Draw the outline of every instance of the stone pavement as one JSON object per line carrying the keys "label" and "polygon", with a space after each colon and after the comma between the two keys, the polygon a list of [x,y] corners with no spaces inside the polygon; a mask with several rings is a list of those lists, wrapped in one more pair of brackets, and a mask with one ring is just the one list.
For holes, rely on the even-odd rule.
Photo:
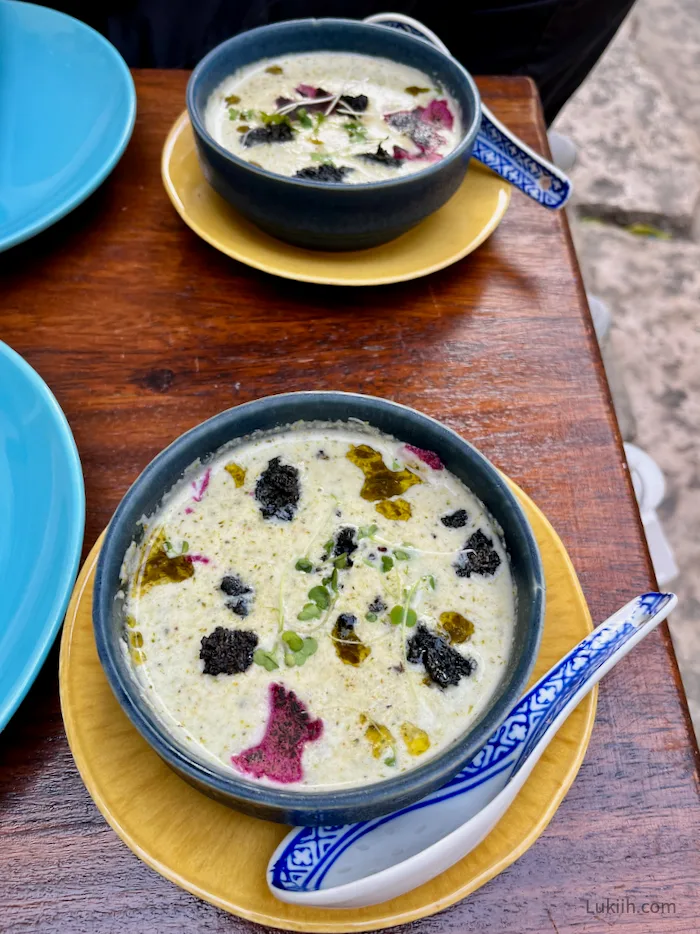
{"label": "stone pavement", "polygon": [[555,128],[573,139],[578,149],[577,164],[571,172],[576,190],[569,214],[587,291],[605,300],[612,314],[612,329],[602,349],[624,438],[651,453],[666,475],[667,493],[659,513],[682,573],[669,587],[679,594],[679,606],[671,621],[671,630],[696,730],[700,734],[700,0],[639,0],[599,64],[556,121]]}

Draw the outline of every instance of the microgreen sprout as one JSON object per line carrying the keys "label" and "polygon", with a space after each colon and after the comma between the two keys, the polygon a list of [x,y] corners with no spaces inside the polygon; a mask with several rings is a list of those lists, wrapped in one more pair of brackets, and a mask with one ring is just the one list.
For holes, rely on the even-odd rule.
{"label": "microgreen sprout", "polygon": [[351,143],[365,142],[367,138],[367,128],[356,121],[350,121],[342,125],[347,132]]}
{"label": "microgreen sprout", "polygon": [[301,106],[297,111],[297,117],[301,126],[306,129],[313,129],[313,122],[306,109]]}
{"label": "microgreen sprout", "polygon": [[189,549],[189,542],[183,540],[178,551],[169,540],[165,540],[162,545],[163,549],[169,558],[175,557],[186,554]]}
{"label": "microgreen sprout", "polygon": [[325,586],[318,585],[310,589],[308,593],[309,598],[322,610],[328,609],[330,602],[330,594]]}
{"label": "microgreen sprout", "polygon": [[322,613],[322,609],[314,603],[309,602],[305,604],[297,615],[297,619],[301,621],[306,621],[320,618]]}
{"label": "microgreen sprout", "polygon": [[254,653],[253,658],[254,663],[264,668],[268,671],[272,671],[280,667],[273,652],[261,649],[257,649]]}

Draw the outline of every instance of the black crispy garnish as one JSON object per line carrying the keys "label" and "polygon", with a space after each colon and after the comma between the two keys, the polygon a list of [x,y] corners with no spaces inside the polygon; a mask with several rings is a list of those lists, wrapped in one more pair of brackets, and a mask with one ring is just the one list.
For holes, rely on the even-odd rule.
{"label": "black crispy garnish", "polygon": [[348,613],[339,615],[333,628],[332,635],[337,655],[344,663],[357,667],[371,654],[371,648],[363,643],[354,631],[357,623],[357,617]]}
{"label": "black crispy garnish", "polygon": [[441,517],[442,524],[448,528],[457,529],[465,526],[468,521],[468,515],[465,509],[459,509],[454,512]]}
{"label": "black crispy garnish", "polygon": [[204,661],[203,673],[214,676],[221,674],[231,675],[246,671],[253,662],[253,655],[258,642],[258,637],[253,631],[235,630],[217,626],[214,631],[201,639],[200,659]]}
{"label": "black crispy garnish", "polygon": [[296,511],[300,495],[299,470],[293,466],[281,464],[279,456],[269,460],[267,467],[261,474],[256,483],[255,496],[260,504],[260,509],[264,519],[277,518],[284,521],[291,521]]}
{"label": "black crispy garnish", "polygon": [[462,677],[470,676],[477,666],[473,659],[464,657],[461,653],[451,647],[445,639],[438,634],[430,632],[423,624],[419,624],[416,632],[407,642],[407,660],[412,663],[422,663],[430,679],[441,688],[445,688],[450,685],[457,685]]}
{"label": "black crispy garnish", "polygon": [[356,534],[356,528],[349,526],[340,529],[336,536],[333,551],[333,556],[338,557],[344,554],[348,556],[346,567],[352,567],[353,563],[349,556],[357,549]]}
{"label": "black crispy garnish", "polygon": [[501,560],[491,541],[481,530],[477,530],[467,540],[462,551],[458,554],[457,559],[453,566],[459,577],[469,577],[474,573],[488,576],[492,576],[501,564]]}
{"label": "black crispy garnish", "polygon": [[235,575],[227,575],[221,580],[220,589],[229,599],[226,600],[226,606],[234,613],[242,618],[246,617],[249,613],[253,595],[253,589],[244,583],[241,578]]}
{"label": "black crispy garnish", "polygon": [[297,171],[294,176],[296,178],[325,182],[336,183],[341,182],[346,174],[353,170],[349,167],[342,166],[337,167],[329,163],[323,163],[317,166],[306,167]]}
{"label": "black crispy garnish", "polygon": [[370,162],[381,164],[391,168],[400,168],[404,161],[396,157],[387,152],[380,143],[375,153],[366,153],[360,154],[360,158]]}
{"label": "black crispy garnish", "polygon": [[369,612],[375,614],[380,614],[384,612],[388,609],[387,605],[380,595],[377,595],[371,603],[369,604],[368,609]]}
{"label": "black crispy garnish", "polygon": [[293,140],[294,134],[292,128],[287,122],[281,122],[277,123],[271,123],[265,126],[256,128],[246,133],[241,141],[245,147],[268,143],[285,142]]}
{"label": "black crispy garnish", "polygon": [[[299,85],[296,90],[302,95],[303,99],[299,104],[305,108],[307,113],[320,112],[327,114],[329,102],[323,99],[332,96],[329,92],[322,88],[315,88],[305,85]],[[333,104],[331,113],[335,113],[336,109],[341,109],[343,105],[356,113],[366,112],[369,102],[367,95],[342,95],[337,103]],[[284,106],[292,101],[285,98],[278,98],[276,102],[278,108]],[[313,103],[314,99],[321,99],[323,103]]]}
{"label": "black crispy garnish", "polygon": [[349,613],[345,613],[338,616],[335,626],[336,630],[335,634],[338,639],[348,640],[354,633],[354,628],[357,623],[357,617]]}
{"label": "black crispy garnish", "polygon": [[347,106],[356,113],[360,113],[366,111],[368,106],[369,100],[367,96],[362,94],[356,96],[344,95],[340,96],[340,103]]}

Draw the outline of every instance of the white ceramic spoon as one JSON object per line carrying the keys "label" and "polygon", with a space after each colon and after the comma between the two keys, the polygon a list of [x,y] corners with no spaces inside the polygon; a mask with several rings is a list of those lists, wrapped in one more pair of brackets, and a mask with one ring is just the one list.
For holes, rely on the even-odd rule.
{"label": "white ceramic spoon", "polygon": [[[558,209],[564,206],[572,193],[572,182],[566,174],[531,148],[503,125],[482,102],[481,107],[481,123],[471,156],[481,162],[545,208]],[[418,20],[401,13],[379,13],[366,18],[364,22],[404,31],[436,46],[446,55],[452,57],[446,46],[435,33]]]}
{"label": "white ceramic spoon", "polygon": [[668,615],[678,601],[674,594],[653,592],[640,595],[617,612],[585,638],[531,688],[471,762],[445,786],[416,803],[387,816],[340,827],[299,827],[287,835],[268,863],[267,882],[274,896],[286,902],[322,907],[360,907],[383,902],[419,886],[449,868],[476,847],[501,819],[566,717],[601,678]]}

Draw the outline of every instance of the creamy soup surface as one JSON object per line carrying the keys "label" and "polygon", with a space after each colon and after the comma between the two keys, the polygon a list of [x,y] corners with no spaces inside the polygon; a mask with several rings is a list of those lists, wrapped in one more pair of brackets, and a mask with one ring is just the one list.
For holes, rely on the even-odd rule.
{"label": "creamy soup surface", "polygon": [[265,60],[243,67],[224,80],[210,97],[205,112],[205,126],[214,139],[231,152],[254,165],[279,174],[329,183],[362,183],[385,180],[416,172],[439,160],[454,149],[463,135],[458,104],[431,77],[412,67],[382,58],[350,53],[316,52]]}
{"label": "creamy soup surface", "polygon": [[445,748],[469,727],[495,692],[510,654],[515,620],[515,596],[508,558],[497,528],[478,499],[431,454],[361,425],[300,423],[275,433],[254,435],[225,447],[204,465],[195,463],[144,525],[144,539],[128,548],[122,571],[126,618],[125,645],[141,688],[162,721],[193,753],[253,780],[302,786],[308,790],[361,785],[384,780],[417,766]]}

